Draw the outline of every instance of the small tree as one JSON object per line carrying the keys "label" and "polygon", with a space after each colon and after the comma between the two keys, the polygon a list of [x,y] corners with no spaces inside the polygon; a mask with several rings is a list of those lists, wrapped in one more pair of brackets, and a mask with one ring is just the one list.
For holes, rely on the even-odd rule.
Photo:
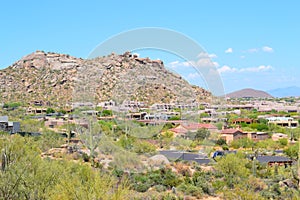
{"label": "small tree", "polygon": [[54,113],[55,113],[55,110],[52,108],[47,108],[46,112],[47,114]]}
{"label": "small tree", "polygon": [[245,168],[248,162],[242,155],[238,154],[229,154],[227,155],[217,162],[216,168],[224,177],[227,184],[230,188],[233,188],[235,184],[239,183],[239,182],[243,181],[243,178],[247,178],[250,173],[249,169]]}
{"label": "small tree", "polygon": [[298,143],[290,146],[286,149],[284,151],[285,154],[291,158],[294,159],[298,160],[299,159],[298,155],[299,157],[299,141]]}
{"label": "small tree", "polygon": [[219,138],[216,142],[216,144],[220,146],[225,145],[226,145],[226,140],[222,138]]}
{"label": "small tree", "polygon": [[195,140],[201,141],[208,138],[210,136],[210,132],[206,129],[204,128],[200,128],[202,129],[198,129],[195,135]]}
{"label": "small tree", "polygon": [[113,114],[111,110],[104,110],[101,112],[101,116],[105,117],[108,116],[112,116]]}

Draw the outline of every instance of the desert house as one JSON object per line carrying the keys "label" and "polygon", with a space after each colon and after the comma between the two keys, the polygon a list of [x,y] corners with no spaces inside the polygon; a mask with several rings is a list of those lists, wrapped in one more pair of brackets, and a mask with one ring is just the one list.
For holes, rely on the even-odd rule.
{"label": "desert house", "polygon": [[220,134],[221,134],[221,138],[223,138],[226,142],[228,144],[235,140],[238,140],[243,138],[247,138],[248,136],[248,134],[239,129],[236,129],[231,128],[227,129],[223,129]]}
{"label": "desert house", "polygon": [[299,126],[299,122],[296,120],[295,120],[291,117],[270,117],[266,118],[268,120],[268,124],[274,124],[278,126],[294,128]]}
{"label": "desert house", "polygon": [[20,122],[14,122],[8,121],[8,116],[0,116],[0,131],[9,132],[7,133],[14,134],[20,132]]}
{"label": "desert house", "polygon": [[247,134],[248,138],[254,141],[258,141],[265,140],[270,138],[269,134],[266,132],[248,132]]}
{"label": "desert house", "polygon": [[286,157],[280,156],[257,156],[256,159],[258,161],[262,164],[267,164],[269,166],[276,166],[274,165],[281,166],[286,166],[284,167],[291,166],[293,163],[294,162],[290,159]]}
{"label": "desert house", "polygon": [[212,124],[196,123],[192,123],[184,124],[186,123],[181,123],[176,127],[169,130],[174,133],[175,137],[176,136],[186,137],[184,136],[189,132],[197,132],[197,130],[202,129],[206,129],[210,131],[211,132],[217,132],[218,130],[216,126]]}
{"label": "desert house", "polygon": [[251,124],[257,121],[249,118],[239,118],[234,120],[233,119],[232,124],[238,125],[236,124]]}

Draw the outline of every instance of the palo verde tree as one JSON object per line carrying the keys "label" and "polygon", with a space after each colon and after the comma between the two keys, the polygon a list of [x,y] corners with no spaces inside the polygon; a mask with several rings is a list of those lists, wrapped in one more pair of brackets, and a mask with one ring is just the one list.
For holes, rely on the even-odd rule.
{"label": "palo verde tree", "polygon": [[224,176],[224,180],[228,187],[232,188],[237,184],[241,182],[247,178],[249,176],[250,172],[248,168],[246,166],[249,161],[242,155],[238,154],[229,154],[219,159],[216,165],[216,170]]}

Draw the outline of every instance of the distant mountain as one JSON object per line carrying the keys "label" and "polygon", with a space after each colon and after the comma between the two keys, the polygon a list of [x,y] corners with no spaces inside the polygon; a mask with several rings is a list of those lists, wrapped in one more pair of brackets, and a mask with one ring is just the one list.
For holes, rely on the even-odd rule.
{"label": "distant mountain", "polygon": [[248,88],[240,90],[227,94],[226,97],[235,98],[272,98],[272,96],[266,92],[260,90],[250,89],[252,88]]}
{"label": "distant mountain", "polygon": [[275,97],[292,97],[290,96],[299,97],[300,95],[300,87],[295,86],[291,86],[291,87],[282,88],[272,89],[274,90],[269,90],[268,93]]}

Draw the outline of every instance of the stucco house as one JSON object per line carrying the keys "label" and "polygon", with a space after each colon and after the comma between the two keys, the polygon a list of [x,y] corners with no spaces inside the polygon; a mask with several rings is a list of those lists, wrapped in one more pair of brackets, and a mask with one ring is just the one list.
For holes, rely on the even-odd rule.
{"label": "stucco house", "polygon": [[227,141],[225,142],[228,144],[235,140],[238,140],[239,139],[248,137],[247,133],[246,133],[239,129],[235,129],[231,128],[229,129],[223,129],[221,132],[221,138],[222,138]]}
{"label": "stucco house", "polygon": [[210,130],[208,131],[212,132],[217,132],[218,130],[216,126],[212,124],[196,123],[192,123],[184,124],[186,123],[181,123],[176,127],[169,130],[174,133],[175,136],[184,136],[189,132],[197,132],[197,130],[205,128],[204,129]]}

